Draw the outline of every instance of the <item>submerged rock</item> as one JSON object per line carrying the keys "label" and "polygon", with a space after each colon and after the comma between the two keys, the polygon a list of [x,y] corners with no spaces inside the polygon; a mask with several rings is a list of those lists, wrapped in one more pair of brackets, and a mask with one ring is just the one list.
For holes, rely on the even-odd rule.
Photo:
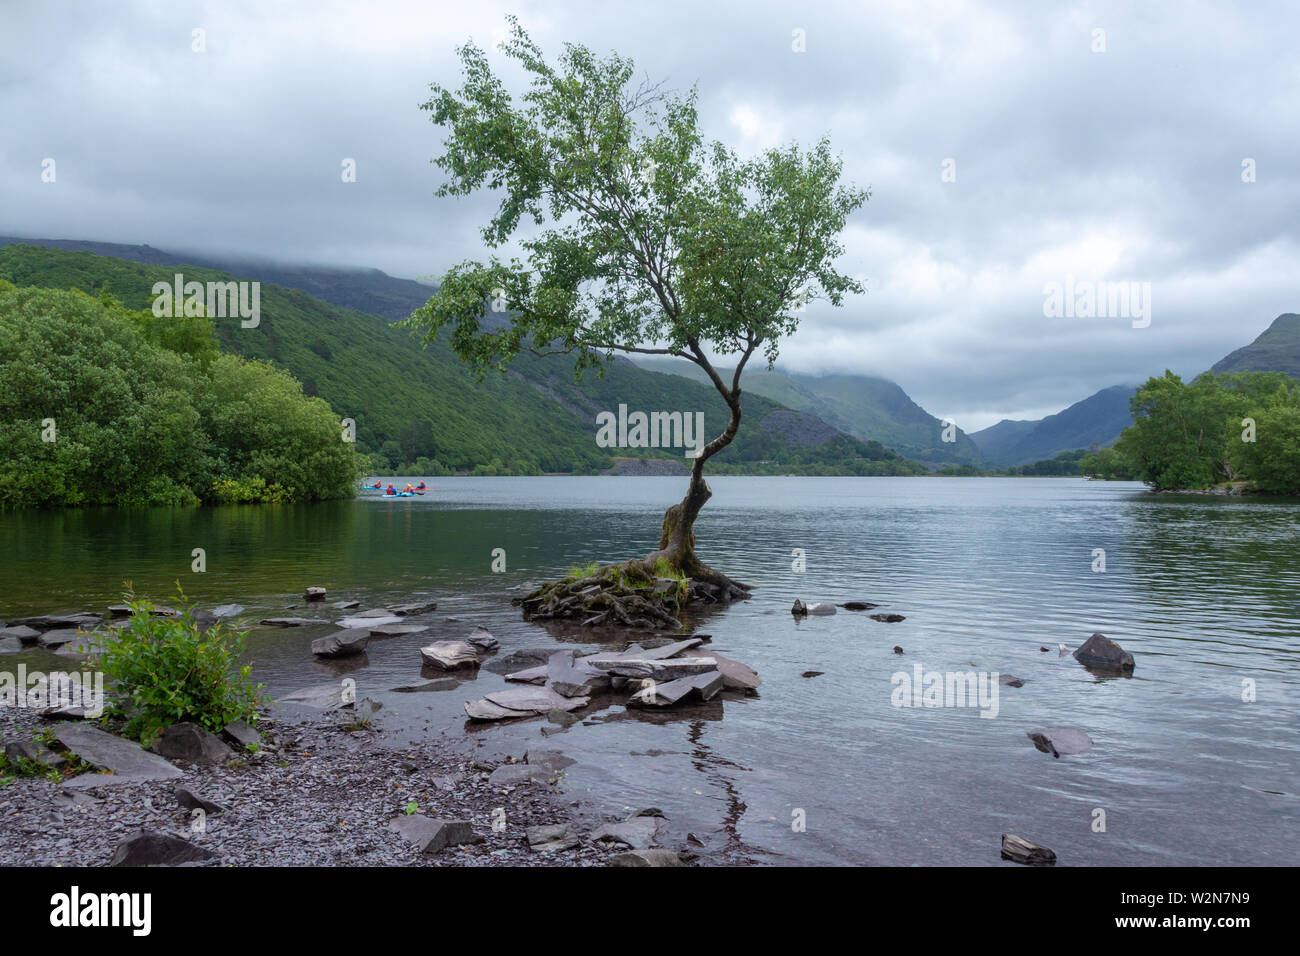
{"label": "submerged rock", "polygon": [[1052,754],[1056,759],[1063,754],[1069,755],[1084,752],[1094,745],[1092,740],[1082,729],[1069,727],[1050,727],[1027,732],[1028,736],[1039,751]]}
{"label": "submerged rock", "polygon": [[376,612],[365,612],[343,618],[338,622],[338,626],[345,629],[363,628],[368,630],[383,626],[401,623],[401,618],[385,611]]}
{"label": "submerged rock", "polygon": [[870,610],[879,606],[878,604],[864,601],[850,601],[839,605],[847,610],[858,611]]}
{"label": "submerged rock", "polygon": [[870,618],[878,622],[893,623],[905,620],[904,615],[893,613],[869,614]]}
{"label": "submerged rock", "polygon": [[1017,688],[1022,687],[1025,681],[1023,679],[1010,674],[999,674],[999,684]]}
{"label": "submerged rock", "polygon": [[512,788],[536,784],[549,785],[557,773],[544,767],[522,763],[499,765],[489,776],[488,785],[497,788]]}
{"label": "submerged rock", "polygon": [[1092,670],[1120,672],[1130,672],[1134,669],[1135,663],[1133,655],[1125,651],[1119,644],[1099,633],[1094,633],[1072,655],[1082,664]]}
{"label": "submerged rock", "polygon": [[294,627],[324,625],[329,623],[327,620],[292,617],[279,617],[263,619],[258,622],[260,626],[288,628]]}
{"label": "submerged rock", "polygon": [[1001,858],[1027,865],[1050,866],[1055,864],[1056,856],[1053,851],[1017,836],[1009,834],[1002,834],[1001,841]]}
{"label": "submerged rock", "polygon": [[392,606],[386,609],[389,613],[400,616],[407,616],[431,612],[437,608],[437,600],[425,600],[427,601],[401,604]]}

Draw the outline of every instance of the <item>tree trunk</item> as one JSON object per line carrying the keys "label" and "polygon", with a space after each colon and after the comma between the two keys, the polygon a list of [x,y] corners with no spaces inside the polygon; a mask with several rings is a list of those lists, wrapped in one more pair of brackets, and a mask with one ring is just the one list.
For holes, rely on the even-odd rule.
{"label": "tree trunk", "polygon": [[696,555],[693,525],[701,510],[713,493],[703,477],[704,463],[712,456],[730,444],[738,430],[741,417],[738,388],[723,394],[732,413],[726,430],[707,445],[695,459],[687,492],[683,500],[667,509],[661,527],[661,536],[657,550],[646,556],[643,563],[647,571],[652,574],[656,565],[661,561],[690,578],[712,584],[719,588],[724,599],[747,596],[751,587],[735,581],[705,565]]}

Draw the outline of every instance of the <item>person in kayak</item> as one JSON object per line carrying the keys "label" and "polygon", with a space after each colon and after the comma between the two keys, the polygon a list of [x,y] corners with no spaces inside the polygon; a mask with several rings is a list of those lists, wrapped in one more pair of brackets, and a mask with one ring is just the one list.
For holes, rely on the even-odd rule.
{"label": "person in kayak", "polygon": [[417,485],[415,486],[415,490],[426,490],[426,485],[424,481],[422,481]]}
{"label": "person in kayak", "polygon": [[413,493],[414,488],[409,481],[405,487],[404,491],[408,493]]}
{"label": "person in kayak", "polygon": [[397,493],[395,488],[390,481],[384,495],[396,495]]}

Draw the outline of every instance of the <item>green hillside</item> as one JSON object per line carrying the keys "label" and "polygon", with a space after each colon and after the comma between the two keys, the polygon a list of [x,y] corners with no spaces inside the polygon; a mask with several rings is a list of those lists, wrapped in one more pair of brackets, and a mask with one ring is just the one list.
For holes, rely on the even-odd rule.
{"label": "green hillside", "polygon": [[[943,423],[919,406],[895,383],[871,376],[836,374],[819,376],[758,367],[745,369],[741,386],[749,395],[758,394],[794,409],[814,414],[829,424],[863,441],[875,441],[915,460],[937,463],[971,463],[980,461],[979,448],[958,428],[956,443],[942,441]],[[647,359],[637,361],[643,368],[667,371],[700,381],[705,374],[691,363],[669,359]]]}
{"label": "green hillside", "polygon": [[998,467],[1016,466],[1052,458],[1062,452],[1110,446],[1133,421],[1130,403],[1136,389],[1126,386],[1114,386],[1102,390],[1058,413],[1037,421],[1016,421],[1006,420],[971,435],[983,454],[986,464]]}
{"label": "green hillside", "polygon": [[[391,467],[423,461],[431,468],[519,473],[600,471],[612,466],[612,457],[680,457],[681,450],[599,448],[595,442],[595,413],[625,404],[632,410],[702,411],[709,436],[724,428],[725,411],[714,389],[618,362],[601,378],[590,374],[575,386],[569,360],[523,356],[506,375],[491,374],[478,383],[444,345],[436,343],[424,351],[407,331],[391,328],[385,318],[335,306],[300,290],[262,282],[260,326],[244,329],[237,318],[213,320],[223,350],[268,361],[299,378],[306,394],[324,398],[339,416],[356,420],[358,448],[385,456]],[[794,470],[833,473],[909,473],[917,469],[884,447],[839,435],[819,421],[823,440],[811,445],[802,440],[808,427],[792,428],[788,411],[770,400],[751,395],[745,402],[745,423],[735,443],[716,459],[724,468],[763,463],[759,471],[783,464]],[[150,265],[84,252],[10,244],[0,249],[0,276],[18,284],[99,292],[105,287],[132,309],[147,308],[155,281],[171,282],[177,265]],[[390,313],[403,308],[416,284],[396,279],[396,295],[382,285],[372,294]],[[247,277],[187,264],[183,270],[186,281],[229,281]],[[341,271],[332,294],[357,297]],[[303,275],[319,277],[321,270],[304,270]]]}
{"label": "green hillside", "polygon": [[1300,379],[1300,314],[1289,313],[1278,316],[1269,327],[1250,344],[1234,351],[1213,366],[1212,371],[1217,374],[1256,371],[1278,371]]}

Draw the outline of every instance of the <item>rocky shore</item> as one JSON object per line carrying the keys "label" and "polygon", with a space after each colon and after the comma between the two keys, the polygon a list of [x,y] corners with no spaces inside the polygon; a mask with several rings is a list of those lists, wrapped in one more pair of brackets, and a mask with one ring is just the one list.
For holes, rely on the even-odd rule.
{"label": "rocky shore", "polygon": [[[532,751],[517,762],[476,759],[473,741],[439,738],[394,750],[384,745],[380,730],[353,726],[328,713],[298,721],[265,723],[263,745],[208,766],[175,761],[179,774],[170,779],[128,782],[90,770],[59,781],[37,776],[12,777],[0,790],[0,866],[104,866],[118,862],[224,866],[277,865],[306,866],[672,866],[693,863],[690,840],[670,836],[671,827],[654,808],[608,815],[566,800],[558,787],[566,758],[555,751]],[[29,708],[0,709],[0,733],[6,744],[36,741],[51,724]],[[449,846],[421,842],[442,821],[461,824]]]}

